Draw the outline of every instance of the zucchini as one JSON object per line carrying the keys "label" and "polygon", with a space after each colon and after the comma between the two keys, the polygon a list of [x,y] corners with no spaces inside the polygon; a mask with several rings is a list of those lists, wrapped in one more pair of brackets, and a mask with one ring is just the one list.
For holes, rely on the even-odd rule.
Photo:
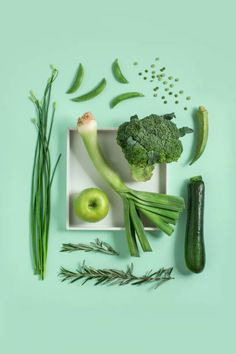
{"label": "zucchini", "polygon": [[188,187],[188,196],[187,219],[186,231],[185,244],[185,258],[186,264],[189,270],[195,273],[199,273],[203,271],[205,264],[205,257],[204,234],[204,209],[205,187],[204,183],[201,176],[191,177]]}

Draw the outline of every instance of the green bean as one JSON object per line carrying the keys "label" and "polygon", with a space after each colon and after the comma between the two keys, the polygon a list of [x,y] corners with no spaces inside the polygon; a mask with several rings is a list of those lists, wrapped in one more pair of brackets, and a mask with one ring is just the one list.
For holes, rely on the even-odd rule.
{"label": "green bean", "polygon": [[71,100],[75,102],[80,102],[88,100],[93,98],[100,94],[104,89],[106,85],[106,81],[104,77],[95,88],[83,95],[76,97],[72,99]]}
{"label": "green bean", "polygon": [[73,93],[76,91],[77,91],[81,84],[84,76],[84,72],[83,65],[81,64],[79,64],[79,66],[77,70],[73,81],[70,87],[67,91],[66,93],[68,94]]}
{"label": "green bean", "polygon": [[139,92],[127,92],[122,94],[121,94],[113,98],[110,103],[111,108],[115,107],[116,105],[125,100],[138,97],[144,97],[144,94],[143,94]]}
{"label": "green bean", "polygon": [[123,83],[128,83],[128,81],[124,76],[121,71],[118,61],[118,59],[117,59],[113,62],[112,67],[112,69],[114,76],[118,82]]}

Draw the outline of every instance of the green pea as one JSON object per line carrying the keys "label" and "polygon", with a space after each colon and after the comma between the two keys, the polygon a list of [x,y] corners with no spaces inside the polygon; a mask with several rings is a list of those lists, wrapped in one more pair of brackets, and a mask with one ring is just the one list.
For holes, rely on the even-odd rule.
{"label": "green pea", "polygon": [[161,72],[167,69],[164,67],[163,66],[160,70]]}
{"label": "green pea", "polygon": [[150,67],[153,68],[155,67],[155,64],[151,64]]}
{"label": "green pea", "polygon": [[165,96],[160,97],[163,99],[165,99]]}
{"label": "green pea", "polygon": [[187,107],[184,107],[184,110],[187,110]]}
{"label": "green pea", "polygon": [[132,64],[134,65],[138,65],[138,62],[136,61]]}
{"label": "green pea", "polygon": [[175,104],[178,104],[179,102],[180,101],[175,101]]}
{"label": "green pea", "polygon": [[168,86],[166,89],[165,87],[165,91],[169,91],[169,90]]}
{"label": "green pea", "polygon": [[171,76],[168,77],[169,80],[173,80],[173,77]]}
{"label": "green pea", "polygon": [[175,78],[175,82],[178,82],[179,80],[179,78]]}
{"label": "green pea", "polygon": [[148,69],[143,70],[147,73],[148,71]]}
{"label": "green pea", "polygon": [[172,84],[168,85],[172,88],[174,87],[174,84]]}
{"label": "green pea", "polygon": [[140,75],[141,77],[142,73],[140,71],[138,75]]}
{"label": "green pea", "polygon": [[188,96],[187,95],[186,100],[191,100],[191,98],[192,97]]}
{"label": "green pea", "polygon": [[167,101],[165,99],[164,104],[167,104]]}
{"label": "green pea", "polygon": [[156,71],[154,70],[153,69],[152,74],[156,74]]}
{"label": "green pea", "polygon": [[166,81],[164,81],[163,84],[165,85],[169,82]]}
{"label": "green pea", "polygon": [[172,95],[174,93],[170,91],[169,94],[170,95]]}
{"label": "green pea", "polygon": [[142,78],[145,80],[147,80],[147,77]]}
{"label": "green pea", "polygon": [[150,76],[154,79],[155,77],[155,75]]}
{"label": "green pea", "polygon": [[157,97],[157,94],[156,93],[152,96]]}
{"label": "green pea", "polygon": [[178,97],[178,94],[175,94],[174,97]]}
{"label": "green pea", "polygon": [[159,61],[160,59],[161,58],[157,57],[156,56],[155,61]]}
{"label": "green pea", "polygon": [[153,82],[153,80],[150,80],[150,82]]}
{"label": "green pea", "polygon": [[185,91],[181,90],[180,89],[179,94],[183,94],[184,92]]}

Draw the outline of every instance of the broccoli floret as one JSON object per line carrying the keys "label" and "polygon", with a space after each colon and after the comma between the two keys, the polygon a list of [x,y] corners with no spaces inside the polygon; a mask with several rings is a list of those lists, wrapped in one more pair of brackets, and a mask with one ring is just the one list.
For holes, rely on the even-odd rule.
{"label": "broccoli floret", "polygon": [[183,147],[180,138],[186,134],[194,131],[190,128],[185,127],[178,129],[177,126],[171,121],[175,116],[173,113],[160,116],[152,114],[140,120],[137,115],[131,117],[130,122],[126,122],[120,125],[117,132],[117,142],[121,147],[124,154],[130,166],[133,179],[137,181],[145,181],[150,179],[151,177],[156,163],[169,163],[178,160],[183,150]]}

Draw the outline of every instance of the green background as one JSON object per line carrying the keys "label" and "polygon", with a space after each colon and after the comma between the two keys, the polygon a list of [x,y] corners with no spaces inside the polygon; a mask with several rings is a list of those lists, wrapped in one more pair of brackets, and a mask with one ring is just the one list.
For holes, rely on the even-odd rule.
{"label": "green background", "polygon": [[[1,2],[0,25],[1,46],[0,69],[0,149],[1,153],[0,196],[0,264],[1,280],[0,303],[0,352],[5,354],[74,353],[92,354],[145,353],[231,353],[235,352],[234,324],[235,312],[235,274],[234,263],[236,244],[233,223],[235,216],[235,162],[233,142],[236,127],[235,106],[236,102],[235,79],[236,50],[235,45],[235,5],[234,1],[145,1],[63,1],[13,1]],[[102,232],[96,233],[65,231],[66,128],[75,126],[76,118],[89,109],[96,115],[99,127],[115,127],[133,114],[165,113],[175,110],[179,125],[194,126],[192,110],[203,103],[209,109],[210,123],[209,143],[203,157],[190,168],[188,162],[193,150],[193,136],[184,137],[184,152],[179,163],[168,167],[168,193],[186,195],[186,179],[202,173],[206,186],[205,233],[207,264],[203,274],[193,275],[186,270],[183,259],[183,245],[186,214],[182,216],[173,236],[155,235],[149,237],[155,252],[134,260],[136,273],[141,273],[148,269],[174,265],[174,279],[154,291],[148,286],[138,287],[93,287],[92,283],[82,287],[78,284],[70,285],[59,281],[57,276],[60,265],[73,269],[84,259],[93,266],[125,268],[129,261],[123,232]],[[53,158],[59,151],[63,154],[52,191],[52,214],[47,275],[45,282],[40,282],[32,274],[29,246],[29,212],[30,184],[35,138],[34,128],[30,121],[34,114],[33,105],[26,99],[30,88],[41,96],[52,62],[59,70],[59,76],[54,86],[53,97],[59,102],[52,142]],[[183,106],[163,105],[160,100],[151,96],[149,86],[137,76],[137,70],[132,64],[136,59],[142,68],[150,64],[157,55],[169,72],[180,77],[182,87],[192,98],[190,109],[185,113]],[[78,62],[83,62],[86,70],[82,92],[89,90],[104,76],[108,79],[107,89],[101,96],[90,102],[78,104],[70,102],[65,93]],[[62,242],[92,241],[97,236],[108,241],[122,252],[120,258],[81,253],[63,254],[59,252]],[[127,89],[113,79],[110,69],[111,63],[117,56],[130,80],[129,89],[144,91],[148,97],[124,103],[110,111],[108,100]]]}

